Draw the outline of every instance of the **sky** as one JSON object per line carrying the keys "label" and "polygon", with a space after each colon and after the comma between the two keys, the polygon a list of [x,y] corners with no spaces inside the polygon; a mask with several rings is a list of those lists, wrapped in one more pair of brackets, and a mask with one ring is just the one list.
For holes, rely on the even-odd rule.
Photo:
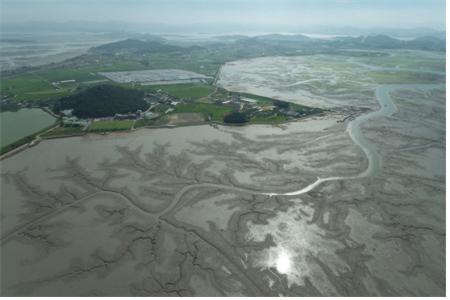
{"label": "sky", "polygon": [[41,21],[52,22],[77,21],[114,21],[148,23],[183,24],[236,24],[254,26],[262,25],[285,26],[337,26],[344,27],[349,26],[363,28],[377,27],[394,28],[405,28],[424,27],[441,30],[445,30],[445,0],[1,0],[1,21],[6,23],[15,22]]}

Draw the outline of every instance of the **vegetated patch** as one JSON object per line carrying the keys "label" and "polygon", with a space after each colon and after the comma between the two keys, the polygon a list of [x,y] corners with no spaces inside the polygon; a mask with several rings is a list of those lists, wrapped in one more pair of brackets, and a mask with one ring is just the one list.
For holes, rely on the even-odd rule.
{"label": "vegetated patch", "polygon": [[137,120],[134,126],[136,128],[138,128],[148,126],[155,126],[160,124],[158,123],[162,122],[158,119],[140,119],[138,120]]}
{"label": "vegetated patch", "polygon": [[256,124],[274,124],[283,123],[287,121],[288,119],[288,117],[283,115],[271,114],[269,115],[259,115],[252,117],[249,121],[249,123]]}
{"label": "vegetated patch", "polygon": [[282,109],[289,109],[290,105],[290,103],[285,101],[282,101],[274,99],[273,101],[273,105],[274,105],[279,108]]}
{"label": "vegetated patch", "polygon": [[202,84],[178,84],[174,85],[163,85],[141,86],[137,87],[145,90],[150,90],[155,91],[159,89],[174,97],[181,98],[190,98],[190,99],[206,97],[214,91],[214,87],[210,85]]}
{"label": "vegetated patch", "polygon": [[68,94],[69,90],[65,88],[57,89],[53,86],[49,82],[42,78],[33,74],[26,74],[7,78],[2,78],[0,86],[2,95],[7,95],[9,99],[17,101],[34,101],[45,100],[54,97],[60,97]]}
{"label": "vegetated patch", "polygon": [[233,112],[226,115],[225,115],[223,119],[224,123],[235,124],[243,124],[247,122],[248,122],[248,118],[246,114],[241,112]]}
{"label": "vegetated patch", "polygon": [[132,120],[112,120],[110,121],[101,121],[93,122],[91,126],[89,127],[89,131],[93,132],[100,131],[122,131],[131,129],[133,125],[134,121]]}
{"label": "vegetated patch", "polygon": [[134,39],[128,39],[120,41],[114,42],[98,46],[91,49],[90,52],[96,53],[109,54],[109,55],[117,53],[133,53],[140,54],[149,52],[154,53],[162,53],[182,51],[184,49],[177,46],[161,43],[165,40],[157,41],[145,41]]}
{"label": "vegetated patch", "polygon": [[86,132],[80,127],[58,127],[42,135],[43,138],[48,138],[46,139],[63,137],[77,136],[86,134]]}
{"label": "vegetated patch", "polygon": [[315,107],[311,107],[297,104],[293,103],[290,103],[290,108],[294,111],[300,113],[300,115],[306,116],[307,115],[319,114],[324,112],[326,110],[319,108]]}
{"label": "vegetated patch", "polygon": [[204,115],[200,113],[176,113],[166,116],[166,117],[169,124],[178,125],[182,125],[195,124],[204,123],[205,119]]}
{"label": "vegetated patch", "polygon": [[23,108],[19,105],[18,104],[17,102],[10,102],[8,103],[1,103],[0,106],[0,112],[7,112],[5,111],[15,112]]}
{"label": "vegetated patch", "polygon": [[73,115],[82,118],[110,117],[116,114],[125,114],[131,112],[135,112],[138,110],[144,110],[148,108],[148,104],[144,101],[144,92],[139,90],[129,89],[113,85],[99,85],[84,90],[74,95],[62,98],[55,104],[54,109],[55,111],[59,111],[67,109],[73,109]]}
{"label": "vegetated patch", "polygon": [[62,69],[55,69],[43,70],[33,73],[37,76],[44,79],[49,82],[59,83],[62,85],[69,83],[72,81],[77,83],[96,80],[103,79],[103,77],[92,72],[87,69],[81,68],[66,68]]}
{"label": "vegetated patch", "polygon": [[18,147],[31,142],[35,137],[35,135],[33,134],[20,139],[12,143],[5,146],[1,147],[0,151],[0,155],[4,154]]}
{"label": "vegetated patch", "polygon": [[233,108],[214,104],[202,103],[188,103],[186,104],[180,104],[175,107],[174,113],[199,113],[203,114],[206,119],[210,119],[213,121],[222,121],[225,115],[231,112]]}
{"label": "vegetated patch", "polygon": [[168,109],[172,108],[172,106],[168,104],[160,104],[158,105],[154,108],[152,110],[157,113],[160,114],[164,114]]}

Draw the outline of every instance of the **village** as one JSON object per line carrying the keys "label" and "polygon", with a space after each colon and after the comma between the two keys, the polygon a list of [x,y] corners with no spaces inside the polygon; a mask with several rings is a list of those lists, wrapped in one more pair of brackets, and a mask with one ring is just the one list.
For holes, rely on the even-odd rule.
{"label": "village", "polygon": [[[268,98],[252,97],[254,95],[245,95],[224,91],[216,92],[209,96],[203,99],[179,98],[173,96],[160,89],[153,91],[149,91],[145,93],[144,99],[149,105],[148,110],[139,110],[122,114],[117,113],[113,116],[86,119],[78,118],[72,114],[73,108],[60,111],[62,127],[78,127],[84,130],[91,128],[93,124],[103,122],[124,121],[139,122],[140,124],[179,125],[186,125],[187,121],[171,122],[164,122],[164,116],[169,116],[187,114],[196,114],[200,115],[200,119],[194,119],[195,123],[202,122],[233,123],[224,121],[224,116],[228,114],[237,113],[245,115],[247,121],[255,123],[276,123],[292,121],[307,115],[320,112],[315,108],[311,108],[298,105],[283,101]],[[172,120],[175,118],[166,118],[166,120]],[[181,117],[176,120],[183,120]],[[159,122],[154,122],[159,119]]]}

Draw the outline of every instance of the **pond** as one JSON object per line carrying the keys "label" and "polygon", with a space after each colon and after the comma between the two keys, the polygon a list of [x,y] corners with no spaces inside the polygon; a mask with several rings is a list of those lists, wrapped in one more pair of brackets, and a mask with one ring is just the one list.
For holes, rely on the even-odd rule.
{"label": "pond", "polygon": [[55,122],[55,118],[41,109],[32,108],[34,109],[24,109],[14,112],[9,111],[0,113],[0,147],[3,147],[40,130],[50,125]]}

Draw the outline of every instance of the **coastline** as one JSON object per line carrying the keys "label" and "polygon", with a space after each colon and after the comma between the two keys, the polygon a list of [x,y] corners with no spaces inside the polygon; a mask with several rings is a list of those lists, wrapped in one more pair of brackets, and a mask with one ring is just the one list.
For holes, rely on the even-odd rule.
{"label": "coastline", "polygon": [[232,127],[247,127],[257,125],[265,125],[282,128],[287,125],[292,123],[308,121],[310,119],[316,117],[327,117],[327,114],[319,114],[315,115],[310,115],[297,119],[274,123],[248,123],[238,124],[222,123],[213,121],[195,122],[180,124],[168,124],[151,126],[153,125],[144,126],[128,130],[116,131],[93,132],[85,131],[84,133],[76,134],[71,134],[47,137],[40,137],[40,134],[50,131],[57,127],[54,124],[32,135],[34,138],[29,142],[24,143],[0,155],[0,161],[8,158],[29,148],[37,145],[42,140],[50,140],[84,136],[101,135],[101,136],[115,134],[129,134],[144,129],[173,129],[186,127],[203,126],[207,126],[215,127],[219,126]]}

